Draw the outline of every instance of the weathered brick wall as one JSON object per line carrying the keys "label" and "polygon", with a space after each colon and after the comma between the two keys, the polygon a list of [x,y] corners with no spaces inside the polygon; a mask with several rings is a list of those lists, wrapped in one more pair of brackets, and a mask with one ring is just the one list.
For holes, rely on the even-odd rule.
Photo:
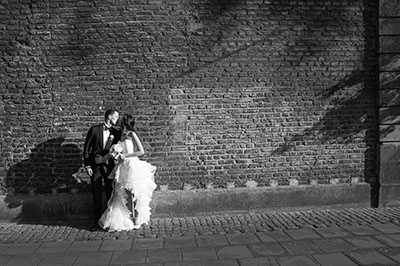
{"label": "weathered brick wall", "polygon": [[138,132],[147,151],[146,159],[158,167],[156,179],[158,184],[168,184],[171,189],[180,189],[185,182],[201,188],[207,181],[222,187],[230,180],[241,186],[251,179],[266,186],[273,180],[284,186],[293,178],[306,185],[312,180],[327,184],[333,178],[347,183],[352,177],[367,181],[375,177],[377,125],[375,101],[377,66],[376,48],[378,7],[370,1],[359,0],[237,1],[126,0],[110,1],[4,0],[0,7],[1,94],[0,125],[1,148],[0,173],[3,188],[12,186],[19,192],[26,192],[28,187],[36,187],[39,193],[47,192],[52,183],[72,186],[72,176],[81,164],[81,153],[85,135],[90,125],[101,122],[106,109],[116,107],[137,117]]}

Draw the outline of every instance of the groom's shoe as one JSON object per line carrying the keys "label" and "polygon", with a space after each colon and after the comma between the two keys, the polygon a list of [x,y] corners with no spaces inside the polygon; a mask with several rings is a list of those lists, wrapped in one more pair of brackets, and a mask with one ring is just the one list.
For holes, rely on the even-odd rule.
{"label": "groom's shoe", "polygon": [[90,230],[91,231],[98,231],[102,229],[96,222],[95,224],[93,224]]}

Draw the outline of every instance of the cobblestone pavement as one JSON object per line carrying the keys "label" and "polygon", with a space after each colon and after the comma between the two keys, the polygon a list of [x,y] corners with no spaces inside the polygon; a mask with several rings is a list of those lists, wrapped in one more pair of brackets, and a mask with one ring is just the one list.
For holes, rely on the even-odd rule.
{"label": "cobblestone pavement", "polygon": [[335,265],[340,266],[379,265],[400,265],[400,207],[374,209],[370,208],[320,209],[274,212],[266,210],[261,210],[243,213],[226,213],[222,215],[199,215],[195,217],[173,218],[152,218],[151,224],[140,229],[128,232],[120,232],[90,231],[91,221],[82,219],[63,221],[36,221],[0,222],[0,265],[10,266],[31,265],[39,266],[50,265],[135,265],[158,266],[211,266],[215,265],[234,266],[272,265],[279,266]]}
{"label": "cobblestone pavement", "polygon": [[400,224],[400,207],[392,207],[388,208],[357,208],[335,209],[320,209],[296,211],[275,212],[259,210],[246,213],[229,213],[221,215],[204,215],[192,217],[174,218],[153,218],[148,226],[144,226],[140,229],[127,232],[120,232],[90,231],[91,220],[40,221],[0,222],[0,244],[41,242],[80,241],[113,240],[118,240],[144,238],[156,238],[182,236],[220,235],[227,234],[250,233],[284,230],[309,229],[318,228],[352,226],[359,225]]}

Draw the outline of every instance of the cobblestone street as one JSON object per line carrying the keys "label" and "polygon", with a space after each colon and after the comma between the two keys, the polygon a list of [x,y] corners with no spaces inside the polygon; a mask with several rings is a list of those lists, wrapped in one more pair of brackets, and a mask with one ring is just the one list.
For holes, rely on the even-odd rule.
{"label": "cobblestone street", "polygon": [[156,265],[160,266],[185,265],[233,265],[237,266],[270,265],[286,266],[315,265],[400,265],[400,207],[390,208],[369,208],[323,209],[279,212],[260,210],[247,213],[226,213],[222,215],[209,215],[180,218],[152,218],[151,224],[140,229],[128,232],[120,232],[90,231],[91,224],[90,220],[0,222],[0,265]]}
{"label": "cobblestone street", "polygon": [[357,225],[372,225],[392,223],[397,224],[400,219],[400,208],[356,208],[339,210],[335,209],[323,209],[281,212],[271,212],[259,210],[248,213],[238,213],[178,218],[153,218],[150,224],[138,230],[127,232],[90,232],[91,220],[40,221],[0,222],[0,243],[50,242],[57,241],[70,241],[116,239],[155,238],[177,236],[204,235],[246,233],[252,233],[269,231],[335,227],[341,227]]}

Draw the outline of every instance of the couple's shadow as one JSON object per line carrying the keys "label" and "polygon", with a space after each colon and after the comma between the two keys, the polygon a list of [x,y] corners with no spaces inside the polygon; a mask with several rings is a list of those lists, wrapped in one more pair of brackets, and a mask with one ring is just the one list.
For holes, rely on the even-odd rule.
{"label": "couple's shadow", "polygon": [[[90,185],[85,183],[77,183],[73,176],[82,169],[82,152],[77,143],[69,141],[62,137],[49,140],[39,144],[29,152],[29,158],[21,161],[10,167],[6,174],[5,183],[4,185],[7,191],[4,201],[6,212],[3,218],[12,220],[20,223],[37,224],[54,224],[58,225],[62,224],[69,225],[74,224],[74,227],[82,228],[86,228],[87,224],[80,222],[73,222],[73,220],[78,221],[82,221],[89,218],[91,213],[91,207],[89,193],[70,194],[70,188],[78,188],[80,192],[90,192]],[[83,217],[75,214],[83,214]]]}

